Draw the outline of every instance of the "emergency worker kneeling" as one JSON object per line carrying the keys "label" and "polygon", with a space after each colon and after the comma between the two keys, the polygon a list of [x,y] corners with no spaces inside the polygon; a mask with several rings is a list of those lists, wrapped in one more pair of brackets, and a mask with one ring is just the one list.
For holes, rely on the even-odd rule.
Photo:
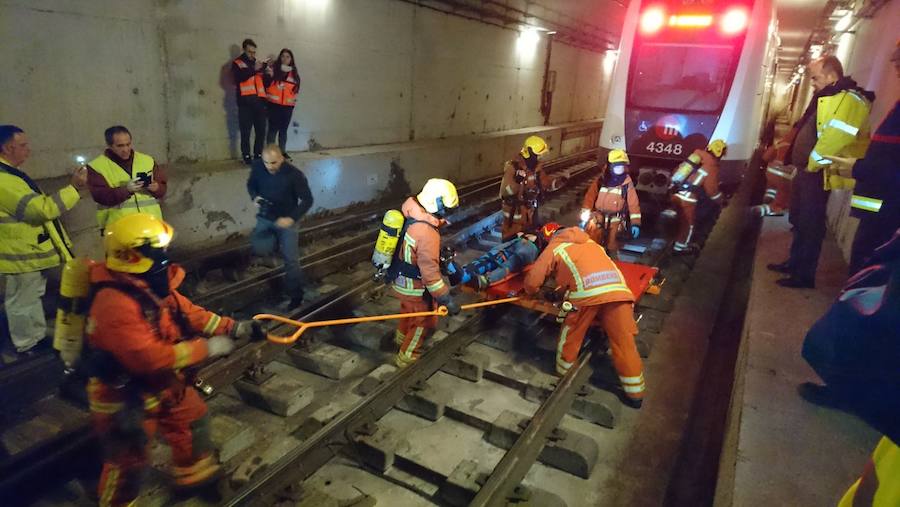
{"label": "emergency worker kneeling", "polygon": [[194,388],[190,387],[182,370],[205,359],[230,353],[235,345],[233,338],[246,339],[252,335],[254,324],[248,321],[238,323],[197,306],[176,290],[185,276],[183,269],[169,262],[166,250],[172,239],[173,229],[163,220],[147,214],[140,213],[125,216],[107,227],[105,237],[106,262],[92,265],[89,273],[93,297],[86,326],[87,344],[84,359],[90,377],[87,387],[92,422],[103,445],[104,463],[98,488],[100,505],[127,505],[138,497],[140,479],[147,460],[146,446],[158,428],[171,448],[173,465],[170,470],[176,487],[190,487],[205,484],[216,478],[220,467],[212,446],[206,405]]}

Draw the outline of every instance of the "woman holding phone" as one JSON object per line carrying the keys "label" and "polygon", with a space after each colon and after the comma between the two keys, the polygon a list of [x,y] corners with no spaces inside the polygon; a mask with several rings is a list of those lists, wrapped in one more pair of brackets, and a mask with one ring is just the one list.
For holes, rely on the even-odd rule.
{"label": "woman holding phone", "polygon": [[284,47],[279,54],[278,58],[267,66],[264,76],[264,84],[266,88],[266,97],[268,104],[268,122],[267,144],[274,143],[278,135],[277,143],[286,157],[286,142],[287,134],[300,85],[300,79],[292,51]]}

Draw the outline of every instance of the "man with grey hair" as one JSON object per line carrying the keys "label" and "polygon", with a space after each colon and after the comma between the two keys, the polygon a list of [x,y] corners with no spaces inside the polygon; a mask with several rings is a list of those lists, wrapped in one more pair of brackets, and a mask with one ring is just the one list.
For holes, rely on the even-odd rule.
{"label": "man with grey hair", "polygon": [[46,271],[72,258],[71,243],[59,219],[62,214],[72,209],[80,199],[79,191],[86,186],[87,172],[83,165],[74,171],[69,184],[52,194],[45,194],[33,179],[20,168],[32,154],[29,141],[23,129],[13,125],[0,125],[0,282],[5,284],[4,300],[11,340],[19,354],[32,354],[36,345],[47,336],[47,327],[41,299],[46,289]]}
{"label": "man with grey hair", "polygon": [[798,169],[793,184],[790,208],[790,223],[794,226],[793,239],[788,260],[782,263],[768,265],[768,269],[789,275],[775,282],[780,286],[791,288],[814,288],[815,275],[826,228],[827,205],[830,189],[844,188],[847,180],[839,176],[832,166],[831,156],[861,156],[865,151],[868,141],[868,117],[874,93],[862,89],[849,77],[844,76],[841,62],[835,56],[826,56],[809,63],[808,74],[816,93],[797,124],[798,132],[788,151],[786,163],[795,165]]}

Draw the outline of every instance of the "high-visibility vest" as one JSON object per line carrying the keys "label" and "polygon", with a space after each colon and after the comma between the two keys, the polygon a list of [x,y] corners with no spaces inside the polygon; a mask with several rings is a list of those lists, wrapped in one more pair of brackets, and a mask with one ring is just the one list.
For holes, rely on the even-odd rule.
{"label": "high-visibility vest", "polygon": [[51,195],[36,192],[24,179],[0,166],[0,273],[13,274],[37,271],[54,267],[72,258],[71,243],[63,227],[56,218],[66,211],[74,207],[80,198],[78,191],[70,185]]}
{"label": "high-visibility vest", "polygon": [[293,73],[289,73],[285,80],[274,80],[267,89],[267,100],[271,103],[284,106],[295,106],[296,102],[297,91],[299,91],[299,87],[295,88],[297,82],[293,76]]}
{"label": "high-visibility vest", "polygon": [[900,501],[900,483],[896,479],[900,473],[900,448],[887,437],[882,437],[871,456],[870,462],[866,467],[862,477],[851,486],[840,501],[837,507],[850,507],[858,505],[877,507],[897,506]]}
{"label": "high-visibility vest", "polygon": [[[100,155],[89,163],[90,167],[103,176],[110,188],[117,188],[125,185],[130,181],[136,178],[141,173],[146,173],[152,176],[154,164],[153,158],[148,155],[135,151],[131,174],[105,155]],[[140,212],[150,214],[162,220],[162,213],[157,199],[152,195],[142,192],[133,194],[126,200],[115,206],[105,206],[98,204],[97,215],[98,224],[102,231],[107,225],[126,215]]]}
{"label": "high-visibility vest", "polygon": [[[254,95],[265,98],[266,96],[266,91],[263,82],[262,77],[260,73],[255,73],[253,76],[244,81],[239,83],[239,96],[252,96]],[[233,61],[240,69],[246,69],[250,67],[243,59],[238,58]]]}

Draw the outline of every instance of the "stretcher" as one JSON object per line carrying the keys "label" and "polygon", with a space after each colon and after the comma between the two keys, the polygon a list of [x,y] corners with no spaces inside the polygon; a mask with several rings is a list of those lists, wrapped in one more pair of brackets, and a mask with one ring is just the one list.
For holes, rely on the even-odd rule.
{"label": "stretcher", "polygon": [[[626,284],[634,296],[636,304],[645,293],[658,293],[659,286],[653,283],[659,268],[621,261],[613,261],[625,279]],[[521,272],[513,274],[479,292],[491,300],[506,298],[515,295],[524,293],[524,283],[525,273],[531,268],[530,264]],[[528,298],[519,298],[509,303],[531,310],[549,314],[555,314],[559,312],[559,308],[551,302],[545,300]],[[476,289],[466,286],[464,290],[478,293]]]}
{"label": "stretcher", "polygon": [[[527,266],[522,272],[512,274],[499,282],[488,287],[483,293],[486,297],[485,301],[462,305],[461,310],[468,310],[503,304],[514,304],[532,310],[548,314],[556,314],[559,310],[552,302],[517,296],[524,292],[524,275],[531,266]],[[254,320],[270,321],[293,326],[297,329],[291,335],[285,336],[267,333],[268,341],[279,344],[288,345],[295,343],[305,331],[312,328],[354,324],[368,322],[391,320],[420,316],[445,316],[449,313],[446,307],[441,306],[434,310],[422,312],[393,314],[308,322],[297,321],[282,316],[270,314],[259,314],[254,316]],[[633,263],[614,261],[625,280],[627,285],[634,295],[636,303],[646,293],[651,291],[653,280],[658,270],[657,268]],[[474,288],[464,286],[465,290],[477,292]]]}

